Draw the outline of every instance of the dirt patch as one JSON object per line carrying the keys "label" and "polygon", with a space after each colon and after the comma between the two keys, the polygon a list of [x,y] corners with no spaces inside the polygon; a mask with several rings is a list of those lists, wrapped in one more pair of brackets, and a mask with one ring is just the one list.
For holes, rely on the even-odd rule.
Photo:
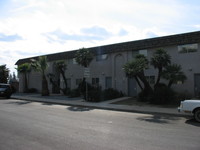
{"label": "dirt patch", "polygon": [[151,104],[148,102],[141,102],[139,101],[135,98],[127,98],[129,99],[122,100],[115,102],[114,102],[110,104],[124,105],[128,105],[133,106],[131,105],[140,106],[146,106],[155,107],[170,108],[175,108],[179,106],[175,105],[155,105]]}

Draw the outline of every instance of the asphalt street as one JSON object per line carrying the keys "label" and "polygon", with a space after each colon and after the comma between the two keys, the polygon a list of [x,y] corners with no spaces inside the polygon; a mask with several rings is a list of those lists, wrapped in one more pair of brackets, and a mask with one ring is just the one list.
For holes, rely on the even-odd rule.
{"label": "asphalt street", "polygon": [[81,107],[56,105],[24,101],[11,99],[7,100],[0,98],[0,150],[94,150],[155,150],[200,150],[200,124],[196,122],[191,118],[177,117],[171,115],[145,114],[121,112],[96,109]]}

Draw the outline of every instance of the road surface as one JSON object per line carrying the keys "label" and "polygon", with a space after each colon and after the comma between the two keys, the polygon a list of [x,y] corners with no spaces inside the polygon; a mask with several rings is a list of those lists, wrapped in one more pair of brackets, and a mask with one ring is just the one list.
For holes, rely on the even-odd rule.
{"label": "road surface", "polygon": [[69,106],[65,106],[31,102],[11,99],[9,100],[0,99],[0,150],[200,150],[200,124],[189,118],[177,117],[169,116],[133,113],[121,112],[95,109]]}

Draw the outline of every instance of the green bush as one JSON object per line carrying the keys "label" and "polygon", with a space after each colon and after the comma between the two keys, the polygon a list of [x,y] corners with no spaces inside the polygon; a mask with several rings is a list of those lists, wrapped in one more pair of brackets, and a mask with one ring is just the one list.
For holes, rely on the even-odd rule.
{"label": "green bush", "polygon": [[26,93],[37,93],[38,92],[37,89],[33,88],[31,88],[27,90]]}
{"label": "green bush", "polygon": [[162,86],[160,87],[155,89],[152,96],[150,100],[150,103],[155,104],[171,104],[175,99],[175,92],[171,89],[166,86]]}
{"label": "green bush", "polygon": [[145,91],[141,91],[138,95],[138,100],[142,102],[149,102],[152,98],[152,94],[149,94],[149,93]]}
{"label": "green bush", "polygon": [[92,87],[88,92],[88,97],[87,101],[94,102],[101,102],[99,101],[109,100],[117,98],[124,96],[124,94],[123,93],[111,88],[110,89],[106,89],[102,91],[101,88],[102,87]]}
{"label": "green bush", "polygon": [[105,100],[109,100],[121,97],[125,96],[124,95],[123,93],[116,90],[112,88],[108,88],[110,89],[105,89],[102,94],[103,95],[103,99]]}
{"label": "green bush", "polygon": [[189,94],[186,90],[185,92],[177,93],[176,92],[174,104],[180,104],[180,102],[184,100],[191,99],[193,98],[191,94]]}
{"label": "green bush", "polygon": [[102,101],[102,92],[100,88],[96,88],[98,89],[95,89],[88,91],[88,99],[87,100],[91,102],[98,102]]}
{"label": "green bush", "polygon": [[80,91],[78,88],[76,89],[74,89],[70,91],[69,96],[70,98],[77,97],[81,96]]}

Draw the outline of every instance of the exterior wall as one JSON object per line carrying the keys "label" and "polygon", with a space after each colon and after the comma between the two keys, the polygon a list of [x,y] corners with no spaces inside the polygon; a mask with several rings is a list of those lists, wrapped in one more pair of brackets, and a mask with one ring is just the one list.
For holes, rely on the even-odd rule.
{"label": "exterior wall", "polygon": [[[106,77],[111,77],[112,81],[112,88],[116,89],[123,92],[123,93],[128,94],[128,87],[129,79],[125,75],[124,71],[122,70],[122,66],[127,62],[133,59],[133,51],[121,51],[123,52],[113,53],[107,54],[107,58],[104,60],[99,60],[98,62],[95,56],[89,67],[90,69],[90,78],[86,78],[89,83],[92,83],[92,78],[99,78],[99,84],[104,90],[106,83]],[[198,51],[190,53],[178,53],[178,45],[171,46],[165,47],[161,47],[164,49],[170,54],[172,63],[180,64],[182,67],[182,71],[186,74],[187,78],[184,84],[176,84],[171,87],[179,92],[183,92],[188,93],[194,95],[194,74],[200,74],[200,68],[198,64],[200,63],[200,43],[198,43]],[[66,79],[70,79],[71,83],[70,88],[74,89],[78,87],[76,83],[78,79],[82,79],[84,72],[84,68],[74,63],[72,59],[64,60],[67,62]],[[29,88],[35,88],[41,91],[41,74],[32,71],[29,76]],[[150,64],[149,69],[145,70],[145,75],[150,76],[155,76],[155,81],[157,78],[157,71]],[[147,57],[149,61],[157,48],[147,49]],[[49,62],[49,68],[47,73],[56,73],[56,70],[54,68],[53,62]],[[19,75],[20,82],[19,87],[19,91],[22,92],[23,90],[24,83],[22,75]],[[56,76],[60,78],[60,86],[63,87],[63,82],[62,77],[60,77],[58,73]],[[140,89],[137,84],[134,89],[139,93]],[[52,84],[49,83],[49,89],[52,94]],[[167,82],[162,79],[161,82]]]}
{"label": "exterior wall", "polygon": [[[182,70],[185,74],[187,77],[187,79],[184,84],[179,84],[173,85],[173,88],[177,91],[181,92],[189,93],[193,95],[194,93],[194,74],[199,73],[200,73],[200,68],[198,64],[200,63],[200,45],[198,42],[198,48],[197,52],[185,53],[179,53],[178,50],[177,46],[171,47],[169,47],[165,50],[168,50],[169,53],[172,57],[172,62],[178,64],[180,64],[182,66]],[[193,44],[192,42],[191,44]]]}
{"label": "exterior wall", "polygon": [[19,92],[23,92],[24,84],[24,78],[22,74],[18,74],[19,82]]}
{"label": "exterior wall", "polygon": [[[200,43],[198,43],[198,48],[197,52],[185,53],[179,53],[178,50],[178,45],[167,47],[163,47],[163,49],[167,51],[171,57],[171,63],[173,63],[181,65],[183,71],[187,77],[187,80],[182,84],[173,84],[172,87],[175,91],[180,92],[187,93],[193,95],[194,95],[194,74],[199,74],[200,72],[200,67],[196,64],[199,64],[200,62]],[[155,75],[156,79],[157,77],[157,70],[154,69],[153,66],[149,66],[151,67],[145,71],[145,75],[152,76],[150,75]],[[151,58],[156,49],[148,49],[148,60],[150,60],[150,56]],[[166,83],[167,83],[165,80],[161,79],[161,82]],[[196,43],[192,43],[190,44],[194,44]]]}

